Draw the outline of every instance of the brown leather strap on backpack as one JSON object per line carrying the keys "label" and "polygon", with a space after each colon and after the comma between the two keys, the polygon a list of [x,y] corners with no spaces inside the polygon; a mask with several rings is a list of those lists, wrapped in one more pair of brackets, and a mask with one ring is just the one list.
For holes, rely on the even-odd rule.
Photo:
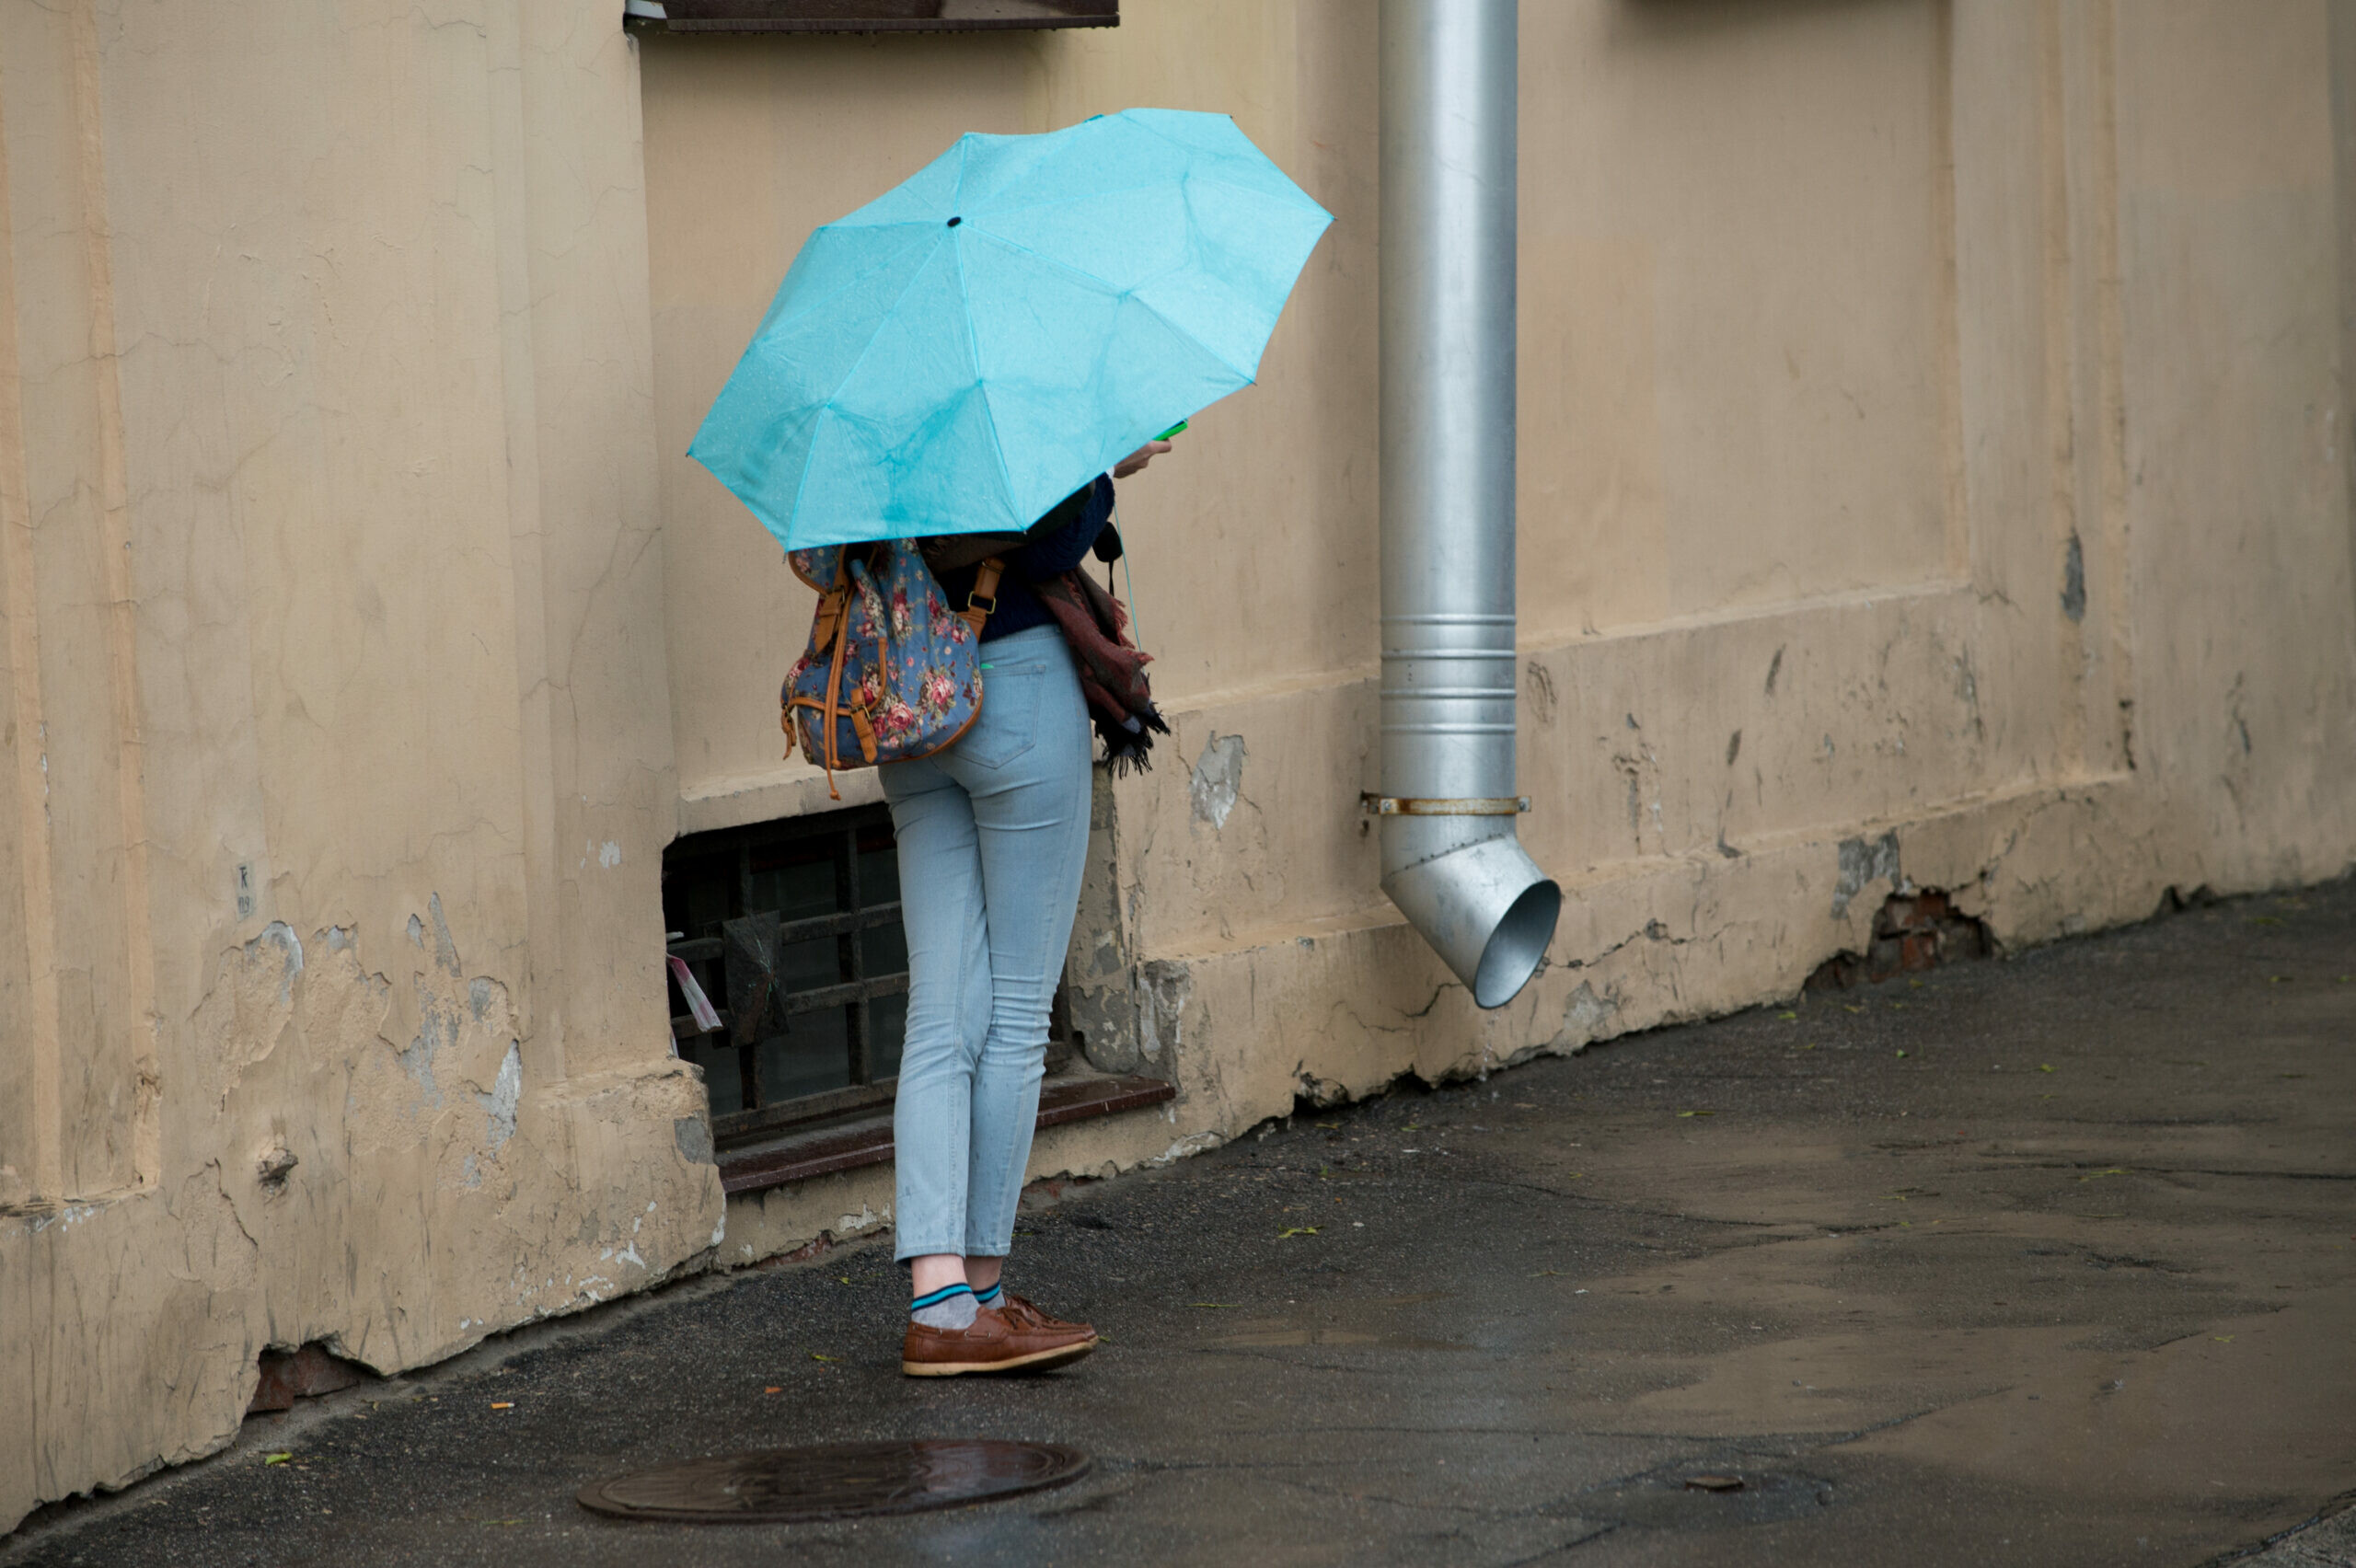
{"label": "brown leather strap on backpack", "polygon": [[825,769],[831,800],[841,800],[831,773],[840,763],[837,729],[840,686],[849,644],[845,623],[851,589],[846,567],[838,567],[837,584],[822,600],[820,614],[826,634],[832,637],[833,650],[823,709],[826,755],[817,759]]}
{"label": "brown leather strap on backpack", "polygon": [[1004,563],[1000,558],[991,557],[978,563],[974,587],[968,597],[967,606],[956,613],[978,633],[996,606],[996,591],[1003,574]]}
{"label": "brown leather strap on backpack", "polygon": [[[843,574],[838,571],[837,585],[822,591],[814,617],[812,646],[821,651],[838,645],[846,620],[849,592]],[[785,759],[791,759],[799,738],[792,716],[793,700],[781,701],[780,726],[786,737]],[[813,755],[809,760],[823,763],[824,759]]]}

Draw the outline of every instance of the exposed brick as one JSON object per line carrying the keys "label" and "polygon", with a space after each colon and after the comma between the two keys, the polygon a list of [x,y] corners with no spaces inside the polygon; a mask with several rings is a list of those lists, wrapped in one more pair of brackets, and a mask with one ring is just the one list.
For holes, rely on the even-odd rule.
{"label": "exposed brick", "polygon": [[289,1410],[297,1399],[314,1397],[371,1380],[375,1375],[357,1364],[330,1354],[319,1342],[309,1343],[294,1351],[264,1350],[260,1358],[260,1378],[247,1414]]}
{"label": "exposed brick", "polygon": [[1877,913],[1866,952],[1843,951],[1826,961],[1807,978],[1809,989],[1843,989],[1861,984],[1878,983],[1900,974],[1923,972],[1946,963],[1991,957],[1995,950],[1983,923],[1957,911],[1949,895],[1940,889],[1919,889],[1905,894],[1892,894]]}

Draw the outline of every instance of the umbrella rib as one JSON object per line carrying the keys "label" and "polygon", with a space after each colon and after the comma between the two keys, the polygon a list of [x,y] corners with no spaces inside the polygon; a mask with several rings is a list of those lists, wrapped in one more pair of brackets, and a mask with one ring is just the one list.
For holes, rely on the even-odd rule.
{"label": "umbrella rib", "polygon": [[972,357],[975,381],[990,431],[990,448],[996,457],[1009,510],[1014,510],[1016,498],[1000,433],[997,425],[987,378],[980,364],[979,337],[973,319],[970,293],[966,288],[961,247],[954,252],[959,274],[959,299],[967,326],[969,352]]}
{"label": "umbrella rib", "polygon": [[1119,300],[1134,303],[1156,316],[1176,334],[1195,345],[1227,369],[1243,378],[1246,384],[1256,384],[1256,377],[1212,351],[1197,337],[1148,301],[1138,298],[1135,288],[1118,289],[1107,280],[984,229],[982,236],[1014,251],[1097,285]]}
{"label": "umbrella rib", "polygon": [[1184,176],[1161,176],[1127,185],[1103,188],[1060,198],[1046,198],[1001,205],[992,204],[977,209],[976,216],[983,218],[998,214],[1026,212],[1080,202],[1092,201],[1137,190],[1144,190],[1188,178]]}
{"label": "umbrella rib", "polygon": [[[771,332],[814,314],[876,273],[886,270],[900,258],[901,252],[895,252],[849,275],[826,292],[798,300],[792,311],[764,323],[762,330]],[[911,223],[868,226],[869,232],[878,232],[885,228],[905,227],[920,230],[933,228],[933,225]],[[837,229],[837,225],[822,225],[821,232]]]}
{"label": "umbrella rib", "polygon": [[[820,420],[834,413],[833,399],[859,371],[882,331],[882,324],[889,320],[907,296],[925,270],[925,263],[916,267],[889,308],[879,316],[877,330],[870,338],[851,364],[837,381],[826,400],[820,404]],[[803,469],[797,481],[792,506],[788,514],[789,526],[793,516],[798,515],[802,495],[814,462],[817,444],[814,423],[814,435],[805,455]]]}
{"label": "umbrella rib", "polygon": [[[1126,122],[1135,129],[1162,141],[1191,157],[1198,154],[1207,153],[1207,149],[1193,147],[1168,135],[1146,121],[1131,118],[1125,111],[1123,117]],[[1261,156],[1289,182],[1290,177],[1263,153]],[[1231,115],[1221,114],[1217,117],[1228,120],[1231,126],[1235,124]],[[1259,151],[1248,137],[1243,137],[1246,145]],[[1239,125],[1235,130],[1239,137],[1243,136]],[[1228,154],[1216,156],[1232,156],[1236,155]]]}
{"label": "umbrella rib", "polygon": [[1323,213],[1330,221],[1333,214],[1295,185],[1292,196],[1207,172],[1191,172],[1060,198],[1048,198],[999,206],[987,206],[978,210],[976,217],[982,219],[1004,213],[1028,213],[1054,206],[1098,200],[1138,190],[1149,190],[1159,185],[1194,183],[1215,184],[1296,210]]}

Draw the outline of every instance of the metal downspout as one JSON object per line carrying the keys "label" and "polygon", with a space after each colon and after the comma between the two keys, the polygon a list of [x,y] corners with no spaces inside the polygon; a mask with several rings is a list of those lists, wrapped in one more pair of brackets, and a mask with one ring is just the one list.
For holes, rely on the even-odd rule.
{"label": "metal downspout", "polygon": [[1382,651],[1380,841],[1383,889],[1486,1009],[1510,1001],[1535,971],[1553,936],[1562,895],[1516,838],[1515,513],[1518,0],[1380,0],[1380,545]]}

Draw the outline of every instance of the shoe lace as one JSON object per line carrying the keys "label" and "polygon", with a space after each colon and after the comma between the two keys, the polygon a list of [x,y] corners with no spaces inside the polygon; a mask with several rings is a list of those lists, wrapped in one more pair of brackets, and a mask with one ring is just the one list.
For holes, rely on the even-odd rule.
{"label": "shoe lace", "polygon": [[1018,1326],[1030,1327],[1045,1327],[1055,1325],[1057,1321],[1027,1299],[1010,1291],[1003,1294],[999,1308],[1000,1314]]}

